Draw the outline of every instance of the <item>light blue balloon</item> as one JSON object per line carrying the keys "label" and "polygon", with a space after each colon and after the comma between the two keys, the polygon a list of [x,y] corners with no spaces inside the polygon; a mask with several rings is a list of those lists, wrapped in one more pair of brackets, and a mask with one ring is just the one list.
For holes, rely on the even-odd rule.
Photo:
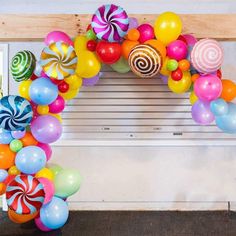
{"label": "light blue balloon", "polygon": [[54,101],[55,101],[58,95],[58,87],[49,80],[51,79],[42,77],[33,81],[30,87],[29,94],[32,101],[37,104],[42,105],[46,105],[50,104]]}
{"label": "light blue balloon", "polygon": [[45,166],[46,162],[46,155],[44,151],[40,148],[36,146],[29,146],[22,148],[17,154],[15,159],[15,163],[18,169],[22,172],[26,174],[34,174],[40,170]]}
{"label": "light blue balloon", "polygon": [[4,169],[0,169],[0,182],[2,182],[7,178],[8,174],[8,172]]}
{"label": "light blue balloon", "polygon": [[53,197],[51,201],[48,203],[42,206],[42,207],[40,210],[40,218],[43,224],[47,227],[51,229],[57,229],[61,227],[65,224],[67,220],[69,215],[69,211],[67,203],[63,200],[57,197]]}
{"label": "light blue balloon", "polygon": [[1,128],[0,129],[0,144],[9,144],[13,139],[13,138],[10,131],[5,130]]}
{"label": "light blue balloon", "polygon": [[213,101],[210,103],[210,108],[212,113],[216,116],[226,115],[228,112],[228,106],[227,102],[222,99],[218,99]]}

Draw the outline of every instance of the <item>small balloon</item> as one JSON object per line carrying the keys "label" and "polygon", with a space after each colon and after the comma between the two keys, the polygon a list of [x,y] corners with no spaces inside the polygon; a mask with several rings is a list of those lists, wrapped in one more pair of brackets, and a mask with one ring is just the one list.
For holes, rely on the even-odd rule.
{"label": "small balloon", "polygon": [[215,116],[219,116],[226,115],[228,112],[228,106],[227,102],[222,99],[219,99],[215,100],[210,103],[210,107],[211,111]]}
{"label": "small balloon", "polygon": [[138,26],[138,22],[137,18],[131,17],[129,17],[129,25],[128,32],[130,29],[134,29],[135,27],[135,30]]}
{"label": "small balloon", "polygon": [[53,31],[49,33],[48,33],[44,41],[45,44],[48,45],[49,45],[56,42],[63,42],[72,46],[75,44],[73,42],[67,34],[61,31]]}
{"label": "small balloon", "polygon": [[100,78],[100,73],[97,74],[97,75],[91,78],[83,78],[83,80],[82,85],[85,86],[93,86],[98,83],[98,82]]}
{"label": "small balloon", "polygon": [[123,56],[115,63],[110,65],[113,70],[119,73],[126,73],[130,71],[130,68],[127,60],[125,60]]}

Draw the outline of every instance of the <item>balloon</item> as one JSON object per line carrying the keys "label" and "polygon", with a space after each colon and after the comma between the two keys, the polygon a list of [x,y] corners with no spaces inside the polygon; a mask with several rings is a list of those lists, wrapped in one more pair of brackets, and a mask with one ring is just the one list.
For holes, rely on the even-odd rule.
{"label": "balloon", "polygon": [[26,133],[26,132],[24,129],[23,131],[19,130],[17,131],[12,131],[11,134],[14,139],[20,139],[24,137]]}
{"label": "balloon", "polygon": [[192,91],[189,98],[191,105],[193,105],[198,99],[198,98],[194,92],[195,91]]}
{"label": "balloon", "polygon": [[217,76],[213,75],[203,75],[205,76],[201,76],[195,81],[194,86],[194,91],[197,96],[200,100],[207,101],[211,101],[216,99],[220,96],[222,89],[222,83],[220,79]]}
{"label": "balloon", "polygon": [[129,23],[128,32],[130,30],[138,27],[138,20],[137,19],[133,17],[129,17]]}
{"label": "balloon", "polygon": [[[79,89],[75,89],[71,90],[67,91],[69,92],[64,93],[60,93],[60,97],[61,95],[65,100],[69,100],[75,98],[79,92]],[[94,77],[89,77],[92,78]]]}
{"label": "balloon", "polygon": [[31,124],[31,131],[33,135],[36,139],[37,140],[42,143],[52,143],[58,140],[60,137],[62,133],[62,126],[60,122],[55,117],[48,115],[42,115],[44,116],[40,116],[34,120]]}
{"label": "balloon", "polygon": [[128,59],[130,53],[133,48],[139,44],[139,42],[138,41],[124,40],[121,46],[122,54],[125,59]]}
{"label": "balloon", "polygon": [[215,118],[213,114],[210,109],[210,103],[208,102],[206,102],[199,100],[195,102],[192,107],[192,117],[195,122],[201,125],[207,125],[211,124],[214,120]]}
{"label": "balloon", "polygon": [[11,141],[10,146],[11,151],[16,152],[20,151],[22,149],[23,145],[23,143],[19,140],[15,139]]}
{"label": "balloon", "polygon": [[87,44],[88,40],[86,36],[80,35],[76,37],[74,41],[74,47],[77,54],[78,56],[78,53],[82,52],[80,51],[85,51],[87,48]]}
{"label": "balloon", "polygon": [[9,144],[13,139],[13,138],[10,131],[2,129],[1,127],[0,129],[0,144]]}
{"label": "balloon", "polygon": [[5,144],[0,144],[0,169],[7,169],[14,165],[15,159],[15,153],[10,150],[9,145]]}
{"label": "balloon", "polygon": [[50,146],[50,145],[43,143],[38,143],[37,146],[39,147],[45,152],[47,160],[48,162],[50,159],[52,154],[52,150]]}
{"label": "balloon", "polygon": [[129,30],[127,34],[127,39],[133,41],[138,41],[140,37],[140,33],[138,29],[132,28],[134,29]]}
{"label": "balloon", "polygon": [[45,204],[49,203],[52,199],[55,191],[53,182],[46,178],[41,178],[43,177],[37,179],[39,180],[39,181],[43,186],[45,194],[45,196],[43,204]]}
{"label": "balloon", "polygon": [[179,69],[183,71],[188,71],[190,68],[190,62],[186,59],[182,59],[184,60],[180,60],[179,63]]}
{"label": "balloon", "polygon": [[48,114],[49,110],[49,106],[47,105],[38,105],[37,108],[37,113],[40,115],[44,115]]}
{"label": "balloon", "polygon": [[77,74],[73,75],[69,77],[68,76],[65,80],[65,82],[69,84],[69,86],[70,90],[74,90],[79,89],[82,85],[82,78],[78,76],[76,75]]}
{"label": "balloon", "polygon": [[161,79],[164,84],[168,84],[168,76],[166,76],[161,74],[159,75]]}
{"label": "balloon", "polygon": [[53,181],[54,177],[54,176],[53,172],[49,169],[47,168],[43,168],[38,172],[36,173],[35,177],[38,178],[46,178],[52,181]]}
{"label": "balloon", "polygon": [[90,40],[96,40],[97,38],[97,37],[93,30],[91,29],[89,29],[86,33],[86,37]]}
{"label": "balloon", "polygon": [[170,74],[170,72],[167,68],[167,64],[169,60],[169,59],[167,56],[163,61],[162,68],[161,66],[160,74],[167,76],[171,75]]}
{"label": "balloon", "polygon": [[230,102],[232,100],[236,97],[236,84],[233,82],[229,80],[224,80],[220,81],[222,82],[222,91],[220,97],[226,101],[226,102]]}
{"label": "balloon", "polygon": [[185,34],[181,36],[185,39],[185,43],[186,42],[188,46],[193,46],[197,43],[197,39],[191,34]]}
{"label": "balloon", "polygon": [[48,232],[53,230],[49,228],[44,225],[40,219],[40,217],[36,218],[35,219],[35,223],[39,230],[40,229],[41,231]]}
{"label": "balloon", "polygon": [[68,207],[66,202],[61,199],[57,197],[53,197],[51,201],[47,204],[42,206],[42,207],[40,210],[40,219],[44,226],[45,225],[47,227],[51,229],[57,229],[63,226],[66,222],[68,218],[69,212]]}
{"label": "balloon", "polygon": [[0,169],[0,182],[2,182],[7,178],[8,174],[8,172],[4,169]]}
{"label": "balloon", "polygon": [[89,40],[87,43],[87,48],[88,50],[93,52],[96,51],[97,43],[95,40]]}
{"label": "balloon", "polygon": [[219,116],[226,115],[228,112],[228,106],[227,102],[222,99],[219,99],[215,100],[210,103],[210,107],[211,111],[215,116]]}
{"label": "balloon", "polygon": [[100,78],[100,73],[97,74],[97,75],[91,78],[84,78],[83,80],[83,84],[81,85],[86,86],[92,86],[98,83],[98,82]]}
{"label": "balloon", "polygon": [[170,12],[164,12],[166,13],[162,13],[157,19],[154,26],[154,30],[156,38],[166,45],[173,41],[177,39],[181,33],[182,29],[182,23],[180,17],[174,13]]}
{"label": "balloon", "polygon": [[6,184],[4,183],[0,183],[0,197],[3,193],[4,195],[6,191]]}
{"label": "balloon", "polygon": [[30,87],[30,97],[33,102],[40,105],[47,105],[51,103],[57,98],[58,94],[58,87],[51,82],[50,79],[41,77],[34,81],[33,81]]}
{"label": "balloon", "polygon": [[52,113],[60,113],[64,110],[65,106],[65,100],[59,95],[54,102],[49,105],[49,111]]}
{"label": "balloon", "polygon": [[145,44],[147,44],[151,46],[157,50],[160,54],[162,59],[162,62],[164,62],[167,53],[165,45],[160,41],[155,39],[152,39],[145,42]]}
{"label": "balloon", "polygon": [[74,45],[73,42],[67,34],[61,31],[53,31],[49,33],[48,33],[44,41],[45,44],[48,45],[49,45],[56,42],[63,42],[72,46]]}
{"label": "balloon", "polygon": [[175,81],[180,81],[183,77],[183,73],[179,68],[176,70],[171,72],[171,79]]}
{"label": "balloon", "polygon": [[87,51],[80,51],[78,57],[78,61],[76,70],[76,74],[81,77],[86,78],[90,78],[96,75],[100,72],[101,66],[101,64],[97,57],[93,52]]}
{"label": "balloon", "polygon": [[39,143],[38,142],[33,136],[31,133],[32,132],[26,132],[24,137],[20,139],[23,144],[24,147],[29,146],[35,146]]}
{"label": "balloon", "polygon": [[168,59],[167,65],[167,69],[170,71],[174,71],[178,69],[178,61],[177,61],[174,59],[170,59],[169,61]]}
{"label": "balloon", "polygon": [[127,59],[126,61],[122,55],[119,60],[115,63],[110,65],[113,70],[119,73],[126,73],[130,71],[130,69]]}
{"label": "balloon", "polygon": [[26,80],[28,81],[22,81],[19,86],[18,88],[19,94],[20,96],[28,100],[30,100],[29,89],[31,85],[32,81],[30,80]]}
{"label": "balloon", "polygon": [[8,215],[9,219],[15,223],[16,223],[20,224],[25,223],[35,218],[38,214],[38,212],[37,211],[31,214],[17,214],[16,212],[9,208],[8,211]]}
{"label": "balloon", "polygon": [[15,175],[13,176],[18,175],[21,173],[17,168],[16,166],[11,166],[8,170],[9,175]]}
{"label": "balloon", "polygon": [[168,43],[167,50],[167,56],[172,59],[174,59],[178,61],[179,61],[186,58],[188,53],[188,49],[186,44],[182,41],[180,40],[176,40],[174,41],[169,44]]}
{"label": "balloon", "polygon": [[56,164],[51,164],[49,165],[48,166],[49,170],[51,170],[54,175],[54,178],[62,169],[62,167]]}
{"label": "balloon", "polygon": [[168,82],[168,86],[171,91],[175,93],[183,93],[187,92],[190,88],[192,83],[191,78],[191,74],[188,72],[183,72],[183,76],[181,80],[177,81],[174,80],[170,77],[169,76]]}
{"label": "balloon", "polygon": [[54,117],[61,123],[62,123],[62,119],[60,114],[50,113],[49,114],[49,115]]}
{"label": "balloon", "polygon": [[26,174],[34,174],[40,170],[45,166],[46,162],[46,156],[43,150],[40,148],[36,146],[29,146],[23,148],[18,152],[16,156],[15,163],[18,169],[22,172]]}
{"label": "balloon", "polygon": [[39,77],[42,75],[40,74],[44,72],[43,71],[41,65],[37,62],[36,61],[36,66],[34,71],[34,75],[37,75],[35,76]]}
{"label": "balloon", "polygon": [[77,170],[65,169],[63,170],[61,170],[55,177],[54,183],[55,185],[55,195],[62,198],[66,198],[72,195],[78,191],[80,187],[81,183],[81,177]]}
{"label": "balloon", "polygon": [[62,81],[58,86],[58,90],[62,93],[66,93],[69,89],[69,84],[68,84],[64,81]]}
{"label": "balloon", "polygon": [[154,31],[153,27],[149,24],[145,24],[147,23],[143,24],[140,24],[142,25],[138,26],[137,30],[138,30],[140,34],[139,41],[141,43],[143,43],[154,38],[155,37],[154,32]]}

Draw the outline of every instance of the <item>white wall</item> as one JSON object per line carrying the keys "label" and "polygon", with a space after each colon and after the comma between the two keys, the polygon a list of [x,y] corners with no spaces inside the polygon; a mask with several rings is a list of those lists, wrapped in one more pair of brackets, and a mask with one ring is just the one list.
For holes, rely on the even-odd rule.
{"label": "white wall", "polygon": [[[62,147],[54,147],[53,161],[63,166],[79,168],[84,180],[80,192],[71,198],[71,208],[76,209],[227,209],[227,201],[236,201],[236,147],[204,147]],[[155,0],[141,1],[137,0],[123,1],[114,1],[126,8],[129,13],[159,13],[166,10],[170,10],[180,13],[236,13],[236,4],[234,0],[222,1],[208,0],[192,1],[186,0],[176,1]],[[43,0],[39,1],[15,0],[1,1],[0,13],[92,13],[99,5],[110,1],[92,1],[64,0],[51,1]],[[236,43],[228,43],[224,45],[227,56],[224,66],[225,76],[234,79],[236,72],[235,60],[236,54]],[[21,43],[10,43],[10,58],[14,55],[15,51],[29,48],[38,54],[43,44],[33,43],[29,44]],[[12,83],[9,91],[14,92],[14,87]]]}

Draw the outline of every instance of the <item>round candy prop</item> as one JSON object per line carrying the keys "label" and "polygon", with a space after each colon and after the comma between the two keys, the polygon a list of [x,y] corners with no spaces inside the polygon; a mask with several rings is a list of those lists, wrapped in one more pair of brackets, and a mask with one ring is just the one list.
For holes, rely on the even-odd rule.
{"label": "round candy prop", "polygon": [[19,82],[21,81],[28,80],[31,76],[32,75],[36,65],[36,61],[35,57],[32,52],[24,50],[19,52],[14,56],[12,60],[10,69],[13,77],[15,80],[15,81]]}
{"label": "round candy prop", "polygon": [[161,65],[161,57],[158,51],[154,49],[154,48],[150,46],[145,44],[135,46],[130,53],[128,61],[131,69],[135,74],[141,77],[152,77],[156,75],[160,71]]}
{"label": "round candy prop", "polygon": [[47,75],[47,76],[61,80],[75,73],[75,71],[77,63],[77,57],[75,51],[73,47],[65,43],[61,42],[57,42],[51,44],[42,51],[40,63],[44,71]]}
{"label": "round candy prop", "polygon": [[193,66],[198,72],[206,74],[216,72],[221,66],[223,62],[223,50],[219,43],[216,41],[212,39],[202,39],[195,44],[191,53],[191,62]]}
{"label": "round candy prop", "polygon": [[9,131],[22,130],[31,122],[33,115],[32,108],[29,102],[25,99],[19,96],[15,96],[9,95],[11,96],[6,96],[1,99],[0,102],[0,127]]}
{"label": "round candy prop", "polygon": [[97,37],[97,38],[105,40],[111,42],[120,41],[126,34],[128,30],[129,24],[129,19],[127,14],[124,10],[124,9],[120,7],[113,4],[106,4],[108,5],[104,5],[97,9],[97,10],[93,16],[91,25]]}
{"label": "round candy prop", "polygon": [[18,175],[9,183],[7,187],[6,194],[7,203],[10,209],[14,210],[17,214],[31,214],[39,210],[44,202],[45,194],[43,187],[43,185],[35,178],[30,175]]}

